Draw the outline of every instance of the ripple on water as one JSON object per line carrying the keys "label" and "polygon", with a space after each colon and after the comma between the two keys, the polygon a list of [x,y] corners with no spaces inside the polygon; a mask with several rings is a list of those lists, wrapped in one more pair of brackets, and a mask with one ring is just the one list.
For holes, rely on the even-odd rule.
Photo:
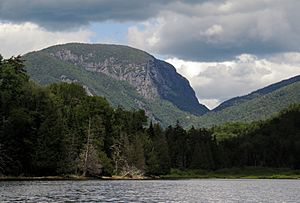
{"label": "ripple on water", "polygon": [[300,180],[212,180],[166,180],[144,181],[19,181],[0,182],[0,202],[148,202],[240,202],[299,202],[300,198]]}

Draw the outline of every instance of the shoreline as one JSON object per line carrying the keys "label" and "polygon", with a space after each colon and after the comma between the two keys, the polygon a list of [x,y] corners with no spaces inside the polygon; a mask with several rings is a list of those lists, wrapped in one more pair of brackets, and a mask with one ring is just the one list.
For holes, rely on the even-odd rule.
{"label": "shoreline", "polygon": [[167,179],[182,179],[186,178],[199,179],[300,179],[300,170],[296,170],[285,168],[273,168],[253,167],[248,167],[244,168],[240,168],[220,169],[215,171],[195,170],[189,169],[191,170],[184,170],[184,171],[176,169],[172,169],[169,175],[162,176],[162,178]]}
{"label": "shoreline", "polygon": [[300,176],[276,176],[278,175],[270,176],[219,176],[215,175],[217,176],[193,176],[189,177],[189,176],[184,177],[174,176],[169,176],[160,178],[160,180],[179,180],[198,179],[216,179],[231,180],[236,179],[236,180],[240,179],[263,180],[272,180],[270,179],[279,180],[300,180]]}
{"label": "shoreline", "polygon": [[0,182],[3,181],[79,181],[98,180],[104,180],[102,181],[111,180],[157,180],[162,179],[157,177],[155,178],[147,177],[143,176],[131,177],[114,176],[108,177],[110,176],[91,177],[77,176],[73,175],[71,176],[31,176],[33,177],[27,176],[0,176]]}
{"label": "shoreline", "polygon": [[266,176],[238,176],[240,175],[234,176],[215,175],[183,176],[175,176],[167,175],[169,176],[155,177],[156,178],[148,177],[141,177],[137,178],[121,177],[117,176],[107,177],[86,177],[78,176],[72,177],[56,176],[52,176],[30,177],[11,177],[13,176],[5,177],[0,177],[0,182],[5,181],[88,181],[92,180],[105,181],[119,181],[126,180],[131,181],[142,180],[140,181],[147,180],[179,180],[200,179],[225,179],[229,180],[236,179],[251,179],[256,180],[270,179],[285,180],[283,179],[290,180],[300,180],[300,175],[290,175],[288,176],[284,175],[278,176],[280,175]]}
{"label": "shoreline", "polygon": [[139,175],[127,176],[116,175],[110,176],[87,177],[78,175],[70,175],[44,176],[0,176],[0,181],[61,181],[75,181],[98,180],[108,181],[115,180],[173,180],[196,179],[291,179],[300,180],[300,169],[296,170],[285,168],[274,168],[249,167],[245,168],[238,168],[222,169],[214,171],[211,171],[192,169],[187,170],[171,169],[170,173],[166,175],[156,176]]}

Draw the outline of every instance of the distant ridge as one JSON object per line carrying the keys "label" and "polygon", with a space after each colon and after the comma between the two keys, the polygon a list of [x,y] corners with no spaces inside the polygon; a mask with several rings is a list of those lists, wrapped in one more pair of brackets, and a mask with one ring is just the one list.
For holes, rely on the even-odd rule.
{"label": "distant ridge", "polygon": [[119,45],[88,44],[72,43],[62,45],[53,46],[42,50],[29,53],[23,56],[25,60],[26,70],[34,81],[46,85],[59,82],[76,82],[82,84],[89,95],[97,95],[105,97],[114,107],[121,106],[126,109],[144,109],[147,115],[152,121],[161,123],[163,127],[176,124],[178,120],[182,126],[189,127],[193,126],[198,127],[207,127],[222,124],[228,122],[248,122],[267,119],[293,103],[300,103],[300,75],[268,86],[241,97],[237,97],[224,102],[218,107],[211,112],[203,105],[199,103],[187,79],[180,75],[172,65],[157,59],[145,52],[131,47]]}
{"label": "distant ridge", "polygon": [[242,103],[259,97],[263,95],[265,95],[281,88],[300,81],[300,75],[298,75],[291,78],[287,79],[281,81],[270,85],[263,88],[259,89],[244,96],[235,97],[226,101],[222,103],[211,111],[216,112],[217,112],[229,107],[241,104]]}

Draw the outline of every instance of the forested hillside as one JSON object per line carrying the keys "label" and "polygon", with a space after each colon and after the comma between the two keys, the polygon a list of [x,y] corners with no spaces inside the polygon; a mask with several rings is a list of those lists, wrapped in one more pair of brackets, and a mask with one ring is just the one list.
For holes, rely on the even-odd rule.
{"label": "forested hillside", "polygon": [[42,85],[48,85],[61,82],[75,82],[84,86],[87,92],[91,95],[95,95],[105,97],[112,107],[122,106],[125,110],[138,109],[143,109],[148,118],[155,122],[159,122],[164,128],[170,125],[175,125],[177,120],[186,128],[190,128],[192,125],[196,127],[209,127],[222,124],[229,122],[249,122],[267,119],[287,107],[291,104],[300,102],[300,85],[299,76],[288,79],[253,92],[245,96],[234,98],[226,101],[217,108],[211,111],[197,101],[194,90],[190,86],[188,81],[182,76],[178,74],[173,66],[163,61],[157,59],[144,51],[125,46],[117,45],[93,44],[70,43],[61,45],[53,46],[42,50],[29,53],[24,55],[26,69],[32,80]]}
{"label": "forested hillside", "polygon": [[38,85],[30,81],[24,69],[23,61],[19,57],[6,60],[0,59],[0,87],[1,91],[0,110],[0,175],[29,176],[62,175],[73,174],[96,177],[115,174],[131,177],[137,175],[157,175],[168,174],[172,168],[181,170],[192,169],[214,170],[226,168],[251,166],[256,167],[282,167],[294,169],[300,169],[300,104],[294,105],[279,114],[271,119],[246,125],[230,125],[206,129],[191,128],[187,131],[178,123],[163,129],[159,124],[153,123],[148,125],[144,110],[135,110],[129,111],[122,108],[113,108],[104,98],[96,96],[88,96],[85,89],[80,84],[72,83],[59,83],[44,87]]}
{"label": "forested hillside", "polygon": [[36,52],[32,52],[24,55],[26,69],[33,80],[40,84],[47,85],[57,82],[66,81],[75,81],[87,87],[91,94],[104,97],[115,107],[122,105],[125,109],[138,108],[144,109],[148,117],[155,121],[159,121],[163,125],[167,126],[169,121],[175,124],[174,114],[183,120],[189,115],[201,115],[209,111],[204,105],[199,104],[194,91],[191,87],[187,79],[180,75],[172,65],[157,59],[145,52],[131,47],[119,45],[71,43],[67,44],[54,46]]}
{"label": "forested hillside", "polygon": [[296,83],[300,81],[300,75],[287,79],[283,80],[279,82],[272,84],[268,86],[252,92],[244,96],[236,97],[230,99],[222,103],[214,109],[212,110],[215,112],[217,112],[229,107],[234,106],[236,106],[246,102],[260,97],[273,92],[280,89],[290,85],[294,83]]}
{"label": "forested hillside", "polygon": [[264,120],[269,118],[275,115],[280,111],[288,107],[292,104],[296,103],[300,103],[300,81],[298,81],[287,85],[265,94],[258,96],[254,98],[226,108],[220,111],[215,112],[211,112],[199,118],[198,123],[199,121],[200,126],[211,126],[223,124],[229,122],[245,122],[249,123],[253,121]]}

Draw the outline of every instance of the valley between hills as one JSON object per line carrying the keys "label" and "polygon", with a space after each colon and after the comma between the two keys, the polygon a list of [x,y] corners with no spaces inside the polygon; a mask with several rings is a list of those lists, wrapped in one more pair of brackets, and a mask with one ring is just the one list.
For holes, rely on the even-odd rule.
{"label": "valley between hills", "polygon": [[90,178],[102,179],[217,178],[299,178],[300,160],[300,90],[299,76],[284,80],[240,97],[230,99],[212,110],[199,103],[187,79],[180,75],[172,65],[157,59],[146,52],[129,47],[117,45],[85,44],[72,43],[55,46],[9,59],[0,58],[1,117],[0,124],[0,180],[86,180]]}
{"label": "valley between hills", "polygon": [[300,76],[293,77],[253,92],[246,95],[230,99],[222,103],[217,107],[211,111],[206,107],[198,102],[194,91],[187,80],[182,76],[176,72],[176,70],[172,65],[157,59],[144,51],[121,45],[87,44],[72,43],[54,46],[24,55],[26,69],[32,80],[43,85],[47,85],[58,82],[76,82],[84,86],[88,93],[92,95],[104,96],[114,107],[121,106],[128,110],[133,109],[141,109],[145,110],[147,116],[154,122],[158,122],[163,126],[174,125],[178,120],[184,127],[209,127],[222,124],[229,122],[249,122],[268,119],[293,103],[299,103],[300,99]]}

